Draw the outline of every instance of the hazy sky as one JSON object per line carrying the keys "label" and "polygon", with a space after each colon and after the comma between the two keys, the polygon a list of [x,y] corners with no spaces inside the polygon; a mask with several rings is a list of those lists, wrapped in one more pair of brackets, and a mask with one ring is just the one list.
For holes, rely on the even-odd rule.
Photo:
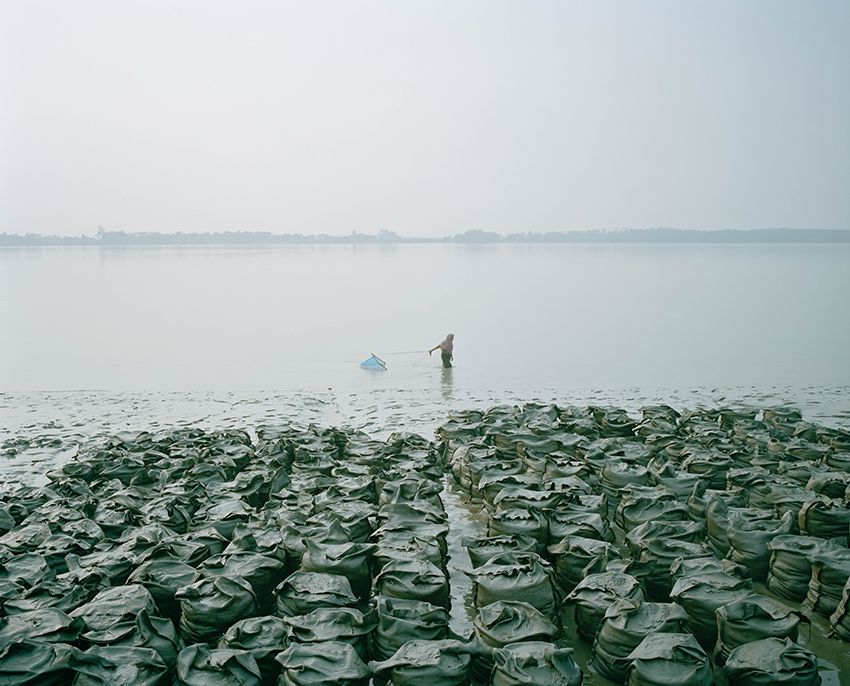
{"label": "hazy sky", "polygon": [[850,2],[808,0],[619,2],[447,1],[322,2],[57,0],[0,0],[0,232],[93,233],[99,224],[112,229],[186,231],[242,229],[339,233],[393,229],[403,234],[440,235],[474,228],[504,232],[631,227],[850,227]]}

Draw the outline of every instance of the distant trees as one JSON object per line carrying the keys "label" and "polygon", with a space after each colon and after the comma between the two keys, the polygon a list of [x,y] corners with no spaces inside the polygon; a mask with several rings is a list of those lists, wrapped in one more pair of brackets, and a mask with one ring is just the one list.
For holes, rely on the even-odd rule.
{"label": "distant trees", "polygon": [[355,231],[348,235],[336,236],[321,234],[277,234],[265,231],[238,231],[191,233],[129,232],[108,230],[99,225],[94,236],[62,236],[35,234],[0,234],[0,246],[63,246],[82,245],[109,246],[252,245],[339,244],[454,243],[468,244],[571,243],[657,243],[702,244],[744,243],[761,244],[802,243],[850,243],[850,230],[807,229],[711,230],[681,230],[669,228],[629,229],[614,231],[530,232],[502,235],[497,233],[473,229],[448,237],[405,237],[384,228],[376,234],[359,233]]}

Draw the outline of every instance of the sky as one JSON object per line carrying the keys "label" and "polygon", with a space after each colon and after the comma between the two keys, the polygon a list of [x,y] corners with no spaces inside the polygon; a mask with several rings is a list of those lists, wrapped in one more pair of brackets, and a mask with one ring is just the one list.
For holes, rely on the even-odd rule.
{"label": "sky", "polygon": [[340,234],[393,230],[403,235],[438,236],[474,229],[502,232],[668,227],[701,229],[793,227],[850,228],[850,2],[823,0],[512,1],[486,0],[325,1],[0,0],[0,233],[94,234],[98,226],[127,231],[209,231],[242,230]]}

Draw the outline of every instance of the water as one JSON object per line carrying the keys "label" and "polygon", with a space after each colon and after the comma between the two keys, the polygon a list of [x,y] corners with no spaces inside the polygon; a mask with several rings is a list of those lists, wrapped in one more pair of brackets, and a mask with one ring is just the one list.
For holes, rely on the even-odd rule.
{"label": "water", "polygon": [[[836,386],[850,383],[850,245],[696,245],[574,245],[520,246],[398,245],[394,246],[306,246],[242,248],[0,248],[0,389],[10,391],[93,389],[119,391],[295,389],[361,391],[390,388],[451,390],[581,388]],[[449,330],[456,333],[456,367],[449,376],[440,373],[438,358],[416,353],[437,344]],[[366,373],[356,365],[373,352],[389,361],[387,373]]]}

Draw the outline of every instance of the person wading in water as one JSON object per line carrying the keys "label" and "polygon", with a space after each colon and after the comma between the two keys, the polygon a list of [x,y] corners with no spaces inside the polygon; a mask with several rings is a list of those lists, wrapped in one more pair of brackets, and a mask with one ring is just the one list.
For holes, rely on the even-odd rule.
{"label": "person wading in water", "polygon": [[428,351],[430,356],[437,349],[441,349],[441,359],[443,368],[452,368],[453,352],[453,344],[454,334],[450,333],[446,336],[445,340]]}

